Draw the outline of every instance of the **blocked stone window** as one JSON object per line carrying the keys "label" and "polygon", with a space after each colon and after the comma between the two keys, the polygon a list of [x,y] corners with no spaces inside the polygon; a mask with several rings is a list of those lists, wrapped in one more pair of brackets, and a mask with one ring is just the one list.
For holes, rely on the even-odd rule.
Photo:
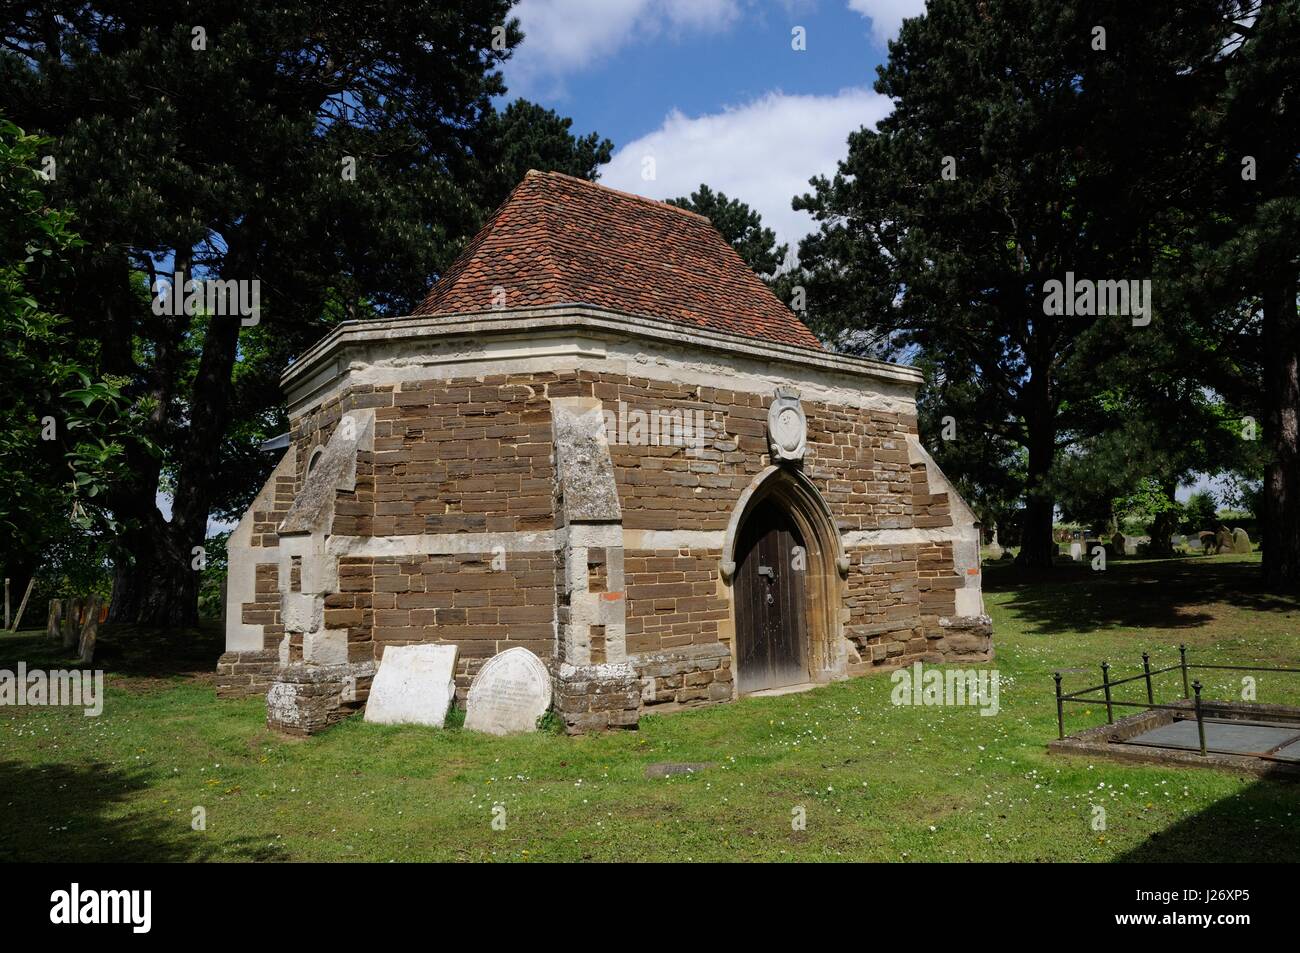
{"label": "blocked stone window", "polygon": [[606,627],[602,625],[591,625],[590,630],[590,660],[593,665],[603,664],[607,661],[606,640]]}
{"label": "blocked stone window", "polygon": [[592,593],[603,593],[608,591],[607,557],[605,548],[589,548],[587,559],[588,581],[588,591]]}
{"label": "blocked stone window", "polygon": [[302,592],[302,556],[291,556],[290,581],[290,591],[295,593]]}

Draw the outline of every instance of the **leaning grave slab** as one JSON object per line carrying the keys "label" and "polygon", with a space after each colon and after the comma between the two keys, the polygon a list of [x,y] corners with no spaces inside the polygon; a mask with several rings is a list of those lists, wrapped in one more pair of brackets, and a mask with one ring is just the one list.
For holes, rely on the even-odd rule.
{"label": "leaning grave slab", "polygon": [[516,646],[543,660],[553,681],[554,706],[570,732],[634,726],[644,713],[730,701],[753,691],[825,682],[925,661],[984,661],[992,655],[991,628],[983,609],[977,520],[919,442],[916,413],[917,369],[827,352],[701,215],[554,173],[529,173],[410,316],[344,322],[298,358],[282,377],[291,425],[279,464],[231,537],[226,650],[217,669],[222,696],[276,693],[269,723],[285,730],[318,731],[364,705],[377,664],[394,645],[455,644],[459,702],[485,661]]}
{"label": "leaning grave slab", "polygon": [[454,676],[457,652],[455,644],[435,644],[391,646],[385,653],[373,680],[364,715],[366,721],[389,724],[419,724],[442,728],[455,694]]}

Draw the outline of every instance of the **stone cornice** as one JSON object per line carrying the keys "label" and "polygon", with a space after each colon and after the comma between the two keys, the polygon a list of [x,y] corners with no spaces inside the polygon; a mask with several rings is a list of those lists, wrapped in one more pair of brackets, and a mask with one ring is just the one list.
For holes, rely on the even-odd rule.
{"label": "stone cornice", "polygon": [[306,351],[282,374],[281,387],[288,395],[319,382],[323,370],[331,378],[346,369],[336,364],[335,374],[328,374],[329,364],[351,351],[369,350],[388,342],[408,342],[423,339],[482,338],[498,335],[526,335],[531,339],[583,330],[595,337],[638,339],[735,355],[777,364],[913,386],[922,383],[922,373],[914,367],[773,343],[646,317],[636,316],[580,305],[565,305],[535,309],[509,310],[439,316],[415,316],[342,322]]}

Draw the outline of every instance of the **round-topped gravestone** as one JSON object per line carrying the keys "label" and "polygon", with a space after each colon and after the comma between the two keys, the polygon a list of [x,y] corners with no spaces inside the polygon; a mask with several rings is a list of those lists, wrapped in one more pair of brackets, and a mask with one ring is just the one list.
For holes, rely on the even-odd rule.
{"label": "round-topped gravestone", "polygon": [[544,663],[533,653],[522,647],[514,647],[491,658],[482,667],[472,682],[468,694],[464,729],[500,735],[532,731],[536,729],[537,721],[550,707],[552,698],[551,676]]}

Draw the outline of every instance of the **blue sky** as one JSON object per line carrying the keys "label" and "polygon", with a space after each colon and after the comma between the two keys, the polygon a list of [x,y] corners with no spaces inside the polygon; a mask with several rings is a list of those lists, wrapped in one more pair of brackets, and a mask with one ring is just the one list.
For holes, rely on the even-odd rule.
{"label": "blue sky", "polygon": [[[876,70],[903,17],[923,12],[924,0],[521,0],[514,9],[527,36],[504,70],[510,98],[523,96],[573,118],[576,133],[595,131],[615,142],[615,159],[602,171],[602,183],[659,199],[688,194],[702,182],[754,206],[783,240],[793,244],[812,228],[807,216],[790,210],[791,197],[806,190],[809,177],[832,172],[845,151],[848,132],[886,116],[891,104],[871,90]],[[792,50],[792,29],[805,30],[806,51]],[[654,180],[644,177],[646,157],[654,159]]]}
{"label": "blue sky", "polygon": [[[577,134],[595,131],[615,142],[615,157],[600,176],[604,184],[660,199],[689,194],[702,182],[750,204],[792,249],[813,226],[808,217],[789,208],[792,196],[806,191],[809,177],[832,173],[845,152],[848,132],[877,122],[891,110],[890,102],[873,91],[877,65],[887,58],[887,41],[896,36],[903,18],[924,12],[924,0],[520,0],[514,9],[527,36],[503,71],[511,99],[523,96],[573,118]],[[806,50],[792,50],[792,29],[804,27]],[[1180,499],[1211,484],[1203,478],[1178,492]],[[645,157],[653,157],[655,178],[648,181],[643,174]]]}

